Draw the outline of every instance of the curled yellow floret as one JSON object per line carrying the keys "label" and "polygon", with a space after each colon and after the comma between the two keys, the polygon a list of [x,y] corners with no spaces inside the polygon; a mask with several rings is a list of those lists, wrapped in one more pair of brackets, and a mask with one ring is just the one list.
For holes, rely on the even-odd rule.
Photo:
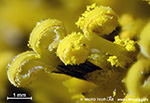
{"label": "curled yellow floret", "polygon": [[132,66],[128,72],[126,79],[126,83],[127,89],[130,94],[135,97],[141,98],[144,97],[148,97],[146,96],[150,95],[150,80],[149,82],[150,78],[149,76],[150,66],[150,60],[146,59],[142,58],[144,59],[140,59],[134,64]]}
{"label": "curled yellow floret", "polygon": [[16,56],[9,65],[7,73],[9,81],[15,86],[17,87],[21,87],[28,86],[32,81],[36,79],[36,77],[40,71],[43,71],[46,65],[44,65],[39,61],[40,57],[40,55],[35,53],[36,52],[31,51],[27,51],[27,52],[22,53]]}
{"label": "curled yellow floret", "polygon": [[87,6],[87,11],[86,11],[81,15],[83,16],[79,18],[78,22],[76,22],[76,25],[79,27],[84,31],[84,33],[90,32],[95,33],[99,35],[110,34],[118,25],[118,17],[114,11],[109,7],[99,6],[99,7],[95,5],[97,4],[92,4],[91,6]]}
{"label": "curled yellow floret", "polygon": [[31,33],[29,41],[29,45],[34,51],[38,53],[42,53],[49,50],[49,51],[53,51],[52,50],[57,48],[58,45],[64,37],[65,35],[66,37],[66,32],[64,26],[62,22],[55,19],[48,19],[46,20],[39,23],[38,22],[36,26]]}
{"label": "curled yellow floret", "polygon": [[72,33],[63,39],[61,43],[59,45],[57,50],[57,54],[61,60],[66,64],[64,65],[71,64],[71,65],[75,64],[79,65],[80,63],[84,63],[87,58],[89,54],[90,49],[87,38],[85,38],[85,37],[82,33],[78,33],[74,32]]}

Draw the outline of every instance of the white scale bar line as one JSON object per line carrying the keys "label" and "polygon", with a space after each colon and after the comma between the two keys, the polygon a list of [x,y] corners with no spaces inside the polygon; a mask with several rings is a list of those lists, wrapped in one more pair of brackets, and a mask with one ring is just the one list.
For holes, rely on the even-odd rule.
{"label": "white scale bar line", "polygon": [[7,100],[12,99],[28,99],[32,100],[32,97],[7,97]]}

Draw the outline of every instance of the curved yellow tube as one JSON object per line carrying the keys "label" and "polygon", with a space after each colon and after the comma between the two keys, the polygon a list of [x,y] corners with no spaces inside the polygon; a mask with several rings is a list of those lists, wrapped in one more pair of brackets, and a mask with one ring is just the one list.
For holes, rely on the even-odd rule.
{"label": "curved yellow tube", "polygon": [[32,49],[36,52],[40,54],[43,53],[48,52],[48,50],[51,51],[57,47],[59,43],[64,37],[65,35],[66,37],[66,32],[64,26],[62,22],[54,19],[47,19],[47,20],[40,22],[42,23],[37,23],[36,27],[35,27],[31,33],[29,41],[29,47],[30,45]]}
{"label": "curved yellow tube", "polygon": [[150,81],[149,83],[150,77],[150,60],[146,59],[142,59],[138,60],[135,64],[134,63],[128,72],[126,79],[126,84],[128,92],[133,96],[136,97],[140,98],[145,97],[150,94]]}
{"label": "curved yellow tube", "polygon": [[40,55],[35,53],[36,52],[31,51],[27,51],[27,52],[22,53],[18,55],[12,60],[11,64],[9,64],[9,67],[7,73],[9,81],[15,86],[19,87],[23,87],[29,85],[36,77],[39,72],[44,70],[45,68],[46,70],[46,65],[42,64],[39,59],[40,59]]}

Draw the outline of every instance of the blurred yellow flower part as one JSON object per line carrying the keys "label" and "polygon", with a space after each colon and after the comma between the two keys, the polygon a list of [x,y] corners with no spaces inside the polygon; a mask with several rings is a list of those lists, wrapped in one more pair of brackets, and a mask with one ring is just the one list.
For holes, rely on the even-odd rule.
{"label": "blurred yellow flower part", "polygon": [[150,59],[150,28],[149,30],[150,26],[150,22],[149,21],[142,31],[140,37],[140,45],[141,51],[146,57]]}

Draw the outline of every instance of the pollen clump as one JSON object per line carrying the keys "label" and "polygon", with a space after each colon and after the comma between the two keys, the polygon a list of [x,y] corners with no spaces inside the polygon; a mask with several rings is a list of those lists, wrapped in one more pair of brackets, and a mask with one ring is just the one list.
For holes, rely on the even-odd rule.
{"label": "pollen clump", "polygon": [[117,57],[118,56],[111,56],[106,60],[111,63],[112,67],[113,66],[119,67],[120,65],[119,61]]}
{"label": "pollen clump", "polygon": [[136,51],[135,45],[136,43],[132,40],[128,39],[130,38],[124,39],[120,39],[119,36],[115,36],[115,40],[114,43],[122,46],[126,48],[127,51]]}

